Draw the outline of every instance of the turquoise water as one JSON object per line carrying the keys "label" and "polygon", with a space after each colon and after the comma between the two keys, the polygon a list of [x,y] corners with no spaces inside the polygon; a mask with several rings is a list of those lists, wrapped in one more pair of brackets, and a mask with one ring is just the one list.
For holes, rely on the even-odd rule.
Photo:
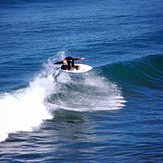
{"label": "turquoise water", "polygon": [[[163,52],[163,10],[162,12],[163,3],[161,0],[147,1],[135,1],[126,0],[122,2],[105,0],[99,1],[77,1],[54,0],[13,1],[9,0],[4,2],[0,1],[0,162],[7,162],[117,162],[163,162],[163,142],[163,122],[162,118],[163,96]],[[62,60],[65,56],[82,57],[86,59],[82,61],[77,62],[90,65],[94,68],[87,73],[79,74],[72,74],[62,73],[56,77],[52,74],[56,67],[49,66],[51,63]]]}

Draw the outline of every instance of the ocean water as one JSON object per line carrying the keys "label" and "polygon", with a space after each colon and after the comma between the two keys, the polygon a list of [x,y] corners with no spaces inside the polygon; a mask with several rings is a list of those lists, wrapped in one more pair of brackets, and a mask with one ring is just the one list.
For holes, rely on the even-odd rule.
{"label": "ocean water", "polygon": [[[148,163],[159,162],[163,162],[163,9],[163,0],[141,0],[136,1],[126,0],[122,1],[114,0],[86,1],[72,0],[68,1],[64,0],[7,0],[5,1],[0,1],[0,162],[83,162],[87,163],[102,162],[144,162]],[[65,56],[81,57],[85,57],[85,60],[76,62],[90,65],[94,68],[91,71],[80,74],[72,74],[61,72],[57,77],[55,72],[58,66],[51,66],[51,63],[62,60]]]}

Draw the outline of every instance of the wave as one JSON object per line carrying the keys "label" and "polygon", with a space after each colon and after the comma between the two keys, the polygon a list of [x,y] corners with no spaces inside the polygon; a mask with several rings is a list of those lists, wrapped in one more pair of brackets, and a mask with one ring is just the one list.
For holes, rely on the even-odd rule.
{"label": "wave", "polygon": [[130,89],[130,91],[134,91],[138,89],[139,90],[144,89],[156,90],[160,91],[163,90],[163,84],[162,86],[163,80],[163,65],[162,67],[163,60],[163,56],[161,55],[152,55],[148,56],[130,61],[116,63],[109,65],[104,66],[101,68],[103,73],[104,73],[110,78],[116,82],[117,82],[125,89]]}
{"label": "wave", "polygon": [[125,62],[115,63],[111,65],[107,65],[102,67],[102,70],[111,77],[120,82],[130,84],[142,86],[152,86],[153,83],[157,83],[159,87],[160,83],[161,80],[162,82],[163,77],[163,65],[162,67],[163,60],[163,56],[159,55],[160,56],[155,56],[151,55],[153,56],[149,56],[142,58],[136,59],[133,61],[129,61]]}
{"label": "wave", "polygon": [[71,75],[68,73],[62,73],[56,76],[52,75],[53,69],[50,64],[54,58],[60,57],[60,60],[63,56],[63,53],[55,55],[57,56],[48,59],[48,63],[44,64],[45,69],[41,73],[37,75],[34,80],[29,83],[28,87],[23,88],[7,93],[0,93],[0,126],[1,130],[0,137],[0,141],[3,141],[8,138],[9,134],[21,131],[31,131],[38,128],[44,120],[53,118],[55,110],[60,109],[71,110],[81,112],[90,111],[113,110],[121,109],[125,105],[125,101],[123,96],[121,90],[115,83],[111,82],[104,77],[98,74],[93,70],[88,73],[75,75]]}

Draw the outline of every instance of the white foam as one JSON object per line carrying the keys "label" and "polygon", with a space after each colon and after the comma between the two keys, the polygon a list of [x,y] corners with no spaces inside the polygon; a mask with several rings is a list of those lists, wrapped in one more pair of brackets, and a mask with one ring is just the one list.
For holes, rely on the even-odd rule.
{"label": "white foam", "polygon": [[[24,88],[8,93],[6,93],[0,94],[0,141],[4,141],[8,137],[10,133],[13,133],[21,131],[30,131],[34,129],[39,127],[43,120],[47,119],[52,118],[52,116],[49,111],[47,102],[45,100],[48,96],[56,91],[56,86],[54,82],[54,77],[53,79],[52,74],[53,68],[48,65],[53,62],[49,57],[48,64],[44,64],[45,69],[32,81],[30,82],[28,87]],[[64,57],[64,52],[60,52],[56,55]]]}
{"label": "white foam", "polygon": [[54,85],[52,76],[49,75],[47,78],[36,78],[34,81],[30,82],[29,87],[21,89],[11,93],[5,94],[1,97],[0,102],[0,141],[1,141],[5,140],[8,136],[9,133],[12,133],[20,131],[30,131],[38,127],[42,123],[44,119],[48,119],[52,117],[48,111],[44,102],[44,100],[53,90],[53,85]]}

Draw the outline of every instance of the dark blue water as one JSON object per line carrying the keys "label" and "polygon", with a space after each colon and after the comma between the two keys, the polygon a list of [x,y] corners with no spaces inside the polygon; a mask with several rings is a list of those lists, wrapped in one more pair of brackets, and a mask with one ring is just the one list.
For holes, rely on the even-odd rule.
{"label": "dark blue water", "polygon": [[[8,0],[4,1],[0,1],[0,142],[0,162],[116,162],[163,162],[163,101],[163,32],[163,1],[159,0],[149,0],[137,1],[125,0],[121,2],[116,0],[89,1],[43,0],[39,1],[35,0]],[[73,74],[61,73],[56,81],[52,75],[55,68],[50,65],[52,62],[61,61],[65,56],[81,57],[85,57],[85,60],[78,62],[90,65],[94,68],[90,71],[82,74]]]}

